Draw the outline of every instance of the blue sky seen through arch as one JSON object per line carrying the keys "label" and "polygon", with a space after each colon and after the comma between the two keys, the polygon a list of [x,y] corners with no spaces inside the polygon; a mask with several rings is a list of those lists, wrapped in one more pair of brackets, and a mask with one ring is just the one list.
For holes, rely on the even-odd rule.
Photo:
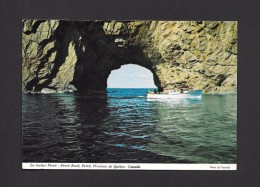
{"label": "blue sky seen through arch", "polygon": [[107,87],[110,88],[156,88],[155,83],[154,85],[153,75],[151,71],[141,66],[132,64],[128,64],[126,65],[122,65],[120,69],[114,70],[111,73],[108,78],[107,83]]}

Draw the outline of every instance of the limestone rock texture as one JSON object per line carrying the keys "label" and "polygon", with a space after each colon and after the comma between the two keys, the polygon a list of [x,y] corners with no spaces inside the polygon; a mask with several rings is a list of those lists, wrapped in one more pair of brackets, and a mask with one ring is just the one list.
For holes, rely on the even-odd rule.
{"label": "limestone rock texture", "polygon": [[76,21],[54,20],[23,20],[22,37],[22,86],[23,92],[33,91],[36,92],[46,91],[51,92],[75,92],[105,91],[107,86],[107,79],[111,71],[119,68],[125,64],[136,64],[144,67],[148,69],[153,73],[156,86],[161,90],[171,88],[177,85],[182,86],[187,86],[194,89],[202,89],[204,93],[218,93],[222,94],[231,93],[237,93],[237,22],[233,21]]}

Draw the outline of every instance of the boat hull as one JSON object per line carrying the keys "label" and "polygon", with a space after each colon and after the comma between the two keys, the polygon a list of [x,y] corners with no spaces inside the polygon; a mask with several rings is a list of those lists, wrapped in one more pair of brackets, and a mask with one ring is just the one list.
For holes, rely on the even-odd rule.
{"label": "boat hull", "polygon": [[177,99],[194,98],[201,98],[202,92],[202,90],[196,90],[192,91],[187,92],[189,93],[172,94],[159,94],[149,93],[147,94],[147,98],[156,99],[173,99],[177,98]]}

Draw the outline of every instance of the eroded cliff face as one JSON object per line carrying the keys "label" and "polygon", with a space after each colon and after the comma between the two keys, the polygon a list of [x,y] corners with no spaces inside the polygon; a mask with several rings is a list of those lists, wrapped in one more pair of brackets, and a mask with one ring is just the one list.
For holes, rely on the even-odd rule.
{"label": "eroded cliff face", "polygon": [[237,22],[225,21],[221,22],[215,21],[125,21],[121,22],[117,21],[68,21],[46,20],[23,20],[22,43],[22,75],[23,91],[40,91],[44,90],[61,92],[66,91],[76,91],[80,92],[97,91],[105,91],[107,84],[107,79],[112,70],[117,69],[122,65],[131,63],[140,65],[147,68],[152,71],[156,86],[161,90],[165,88],[171,88],[173,84],[185,85],[195,89],[203,89],[204,93],[236,93],[237,87]]}

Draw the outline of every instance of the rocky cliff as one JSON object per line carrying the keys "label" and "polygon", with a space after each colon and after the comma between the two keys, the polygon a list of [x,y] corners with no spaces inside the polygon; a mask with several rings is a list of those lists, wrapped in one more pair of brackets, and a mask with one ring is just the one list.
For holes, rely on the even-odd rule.
{"label": "rocky cliff", "polygon": [[105,91],[107,84],[107,79],[111,71],[118,68],[122,65],[130,63],[140,65],[149,69],[153,73],[155,83],[160,90],[172,87],[172,84],[176,84],[185,85],[195,89],[203,89],[204,93],[236,93],[237,87],[237,23],[232,21],[107,21],[69,21],[47,20],[24,20],[22,31],[22,83],[23,91],[50,92],[76,91],[80,92],[97,91]]}

